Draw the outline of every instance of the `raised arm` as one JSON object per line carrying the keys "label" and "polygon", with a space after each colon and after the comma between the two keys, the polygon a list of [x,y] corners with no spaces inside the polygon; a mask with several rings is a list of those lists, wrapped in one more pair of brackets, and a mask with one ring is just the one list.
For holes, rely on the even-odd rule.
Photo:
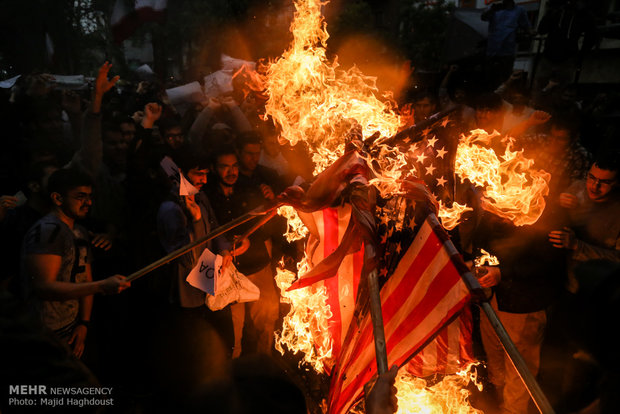
{"label": "raised arm", "polygon": [[95,87],[90,110],[86,113],[82,130],[82,141],[80,149],[76,152],[73,158],[70,162],[70,165],[78,165],[92,176],[96,176],[102,163],[103,155],[103,147],[101,133],[101,104],[104,94],[111,89],[120,77],[118,76],[108,80],[108,74],[112,65],[106,61],[100,68],[95,83]]}

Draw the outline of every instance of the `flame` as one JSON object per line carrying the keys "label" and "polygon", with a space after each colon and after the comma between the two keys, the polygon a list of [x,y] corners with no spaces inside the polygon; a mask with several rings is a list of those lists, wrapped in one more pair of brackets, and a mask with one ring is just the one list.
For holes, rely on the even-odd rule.
{"label": "flame", "polygon": [[498,156],[493,149],[487,147],[500,134],[496,132],[490,135],[486,131],[480,129],[471,131],[469,136],[462,136],[457,149],[455,171],[462,181],[468,179],[473,183],[484,188],[482,200],[482,207],[486,210],[510,220],[517,226],[527,225],[535,223],[541,215],[545,207],[544,196],[548,195],[549,191],[548,183],[551,175],[543,170],[537,170],[532,168],[534,161],[523,156],[523,151],[511,151],[512,141],[508,140],[503,156]]}
{"label": "flame", "polygon": [[439,201],[439,207],[438,216],[441,220],[442,224],[445,229],[450,230],[454,229],[458,224],[463,213],[467,211],[473,211],[473,208],[469,207],[466,205],[462,205],[454,201],[451,208],[444,205],[442,201]]}
{"label": "flame", "polygon": [[309,231],[302,221],[293,207],[289,206],[282,206],[277,209],[278,214],[283,217],[287,220],[287,231],[284,235],[288,242],[291,242],[304,239],[309,233]]}
{"label": "flame", "polygon": [[491,266],[496,266],[500,264],[499,259],[483,249],[480,249],[480,254],[482,254],[474,259],[475,266],[482,266],[486,265]]}
{"label": "flame", "polygon": [[469,402],[470,393],[466,388],[471,382],[481,391],[483,386],[477,379],[476,371],[471,367],[476,364],[475,362],[456,374],[444,376],[443,380],[431,386],[423,379],[412,376],[402,370],[397,376],[395,385],[397,389],[398,407],[397,413],[452,414],[472,414],[483,412],[472,407]]}
{"label": "flame", "polygon": [[[305,363],[309,365],[319,374],[325,372],[325,366],[331,365],[332,355],[332,340],[328,332],[328,323],[333,314],[326,300],[326,288],[312,286],[287,292],[286,290],[296,278],[296,274],[280,267],[277,270],[276,282],[281,291],[281,301],[291,305],[290,311],[284,318],[281,331],[275,333],[275,347],[281,354],[285,353],[284,346],[294,353],[303,353],[303,358],[300,364]],[[298,264],[298,271],[302,272],[307,271],[308,265],[305,259]]]}
{"label": "flame", "polygon": [[296,0],[296,11],[291,27],[293,38],[290,48],[277,60],[267,65],[264,83],[268,99],[264,112],[281,128],[281,137],[294,145],[303,140],[309,146],[315,163],[315,174],[321,172],[344,153],[347,140],[351,139],[352,133],[359,131],[361,136],[366,138],[378,131],[382,137],[396,134],[401,120],[394,110],[395,104],[389,95],[385,95],[383,100],[377,98],[376,78],[365,75],[355,66],[348,70],[341,70],[336,59],[330,63],[326,56],[326,43],[329,36],[321,12],[322,2],[317,0]]}
{"label": "flame", "polygon": [[[397,132],[402,121],[395,111],[396,105],[389,93],[379,97],[375,77],[366,76],[355,66],[347,70],[340,69],[337,59],[329,61],[326,56],[326,42],[329,37],[320,8],[327,3],[317,0],[296,0],[294,18],[290,28],[293,39],[288,49],[277,59],[259,66],[260,82],[255,77],[250,80],[263,89],[266,97],[264,120],[269,118],[280,128],[280,142],[287,141],[293,146],[302,141],[307,145],[315,163],[314,175],[321,172],[343,155],[348,143],[354,144],[366,160],[372,175],[369,181],[385,196],[399,192],[401,174],[405,171],[406,159],[399,149],[377,144],[380,136],[389,137]],[[331,313],[325,299],[326,292],[323,288],[311,287],[289,292],[283,291],[292,283],[293,273],[279,269],[277,277],[283,299],[291,305],[291,310],[285,318],[282,331],[276,335],[276,348],[282,352],[285,346],[294,352],[304,352],[304,361],[320,373],[331,356],[332,344],[326,326]],[[287,240],[298,240],[308,234],[293,209],[284,208],[278,212],[288,219]],[[300,264],[299,274],[304,274],[305,262]]]}

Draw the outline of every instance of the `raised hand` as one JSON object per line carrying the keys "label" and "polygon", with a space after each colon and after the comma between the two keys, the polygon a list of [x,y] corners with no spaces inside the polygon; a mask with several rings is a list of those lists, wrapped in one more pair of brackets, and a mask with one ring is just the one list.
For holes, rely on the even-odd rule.
{"label": "raised hand", "polygon": [[100,68],[95,82],[95,90],[97,94],[101,94],[101,96],[111,89],[116,83],[120,78],[120,76],[116,76],[111,79],[108,79],[108,74],[112,64],[106,61]]}

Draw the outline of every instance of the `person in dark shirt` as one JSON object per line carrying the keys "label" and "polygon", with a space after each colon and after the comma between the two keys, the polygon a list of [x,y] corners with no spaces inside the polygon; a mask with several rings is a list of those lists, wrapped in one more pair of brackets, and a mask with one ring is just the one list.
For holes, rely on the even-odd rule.
{"label": "person in dark shirt", "polygon": [[278,175],[276,171],[272,169],[259,164],[262,145],[260,135],[255,132],[246,132],[238,137],[237,144],[239,168],[238,188],[248,193],[255,208],[266,200],[271,201],[275,199],[276,192],[280,192],[283,189]]}
{"label": "person in dark shirt", "polygon": [[[474,245],[481,247],[498,257],[500,263],[498,267],[490,269],[495,278],[491,303],[498,316],[533,375],[537,375],[540,366],[541,348],[547,324],[547,309],[556,302],[566,278],[566,255],[563,251],[551,247],[547,240],[549,231],[563,225],[563,216],[555,213],[553,200],[547,199],[547,207],[537,222],[531,225],[517,227],[508,221],[486,213],[482,217],[480,226],[475,230]],[[490,382],[495,386],[503,413],[527,413],[530,402],[530,396],[506,354],[487,318],[481,316],[480,327],[483,346],[486,354]]]}
{"label": "person in dark shirt", "polygon": [[22,278],[27,294],[31,295],[45,325],[73,348],[73,353],[79,358],[84,350],[84,343],[90,321],[94,293],[118,293],[131,285],[124,276],[116,275],[97,281],[92,281],[88,235],[87,230],[77,224],[75,220],[84,219],[88,212],[92,203],[92,181],[88,175],[76,169],[62,169],[53,173],[49,178],[48,187],[52,204],[51,212],[33,225],[26,235],[24,241]]}
{"label": "person in dark shirt", "polygon": [[[232,249],[236,268],[242,273],[260,289],[260,299],[255,302],[232,304],[231,309],[234,332],[234,339],[233,358],[240,357],[242,350],[242,337],[246,311],[248,312],[257,333],[257,351],[261,353],[270,354],[273,343],[273,334],[279,310],[279,299],[274,280],[271,259],[266,242],[269,236],[263,229],[259,229],[243,242],[240,248]],[[254,207],[255,193],[250,193],[238,185],[240,165],[234,147],[225,144],[214,152],[212,169],[214,176],[209,182],[207,189],[208,197],[214,209],[217,220],[223,225],[247,212]],[[235,237],[246,232],[249,226],[240,226],[237,230],[236,235],[229,232],[231,241],[235,241]]]}

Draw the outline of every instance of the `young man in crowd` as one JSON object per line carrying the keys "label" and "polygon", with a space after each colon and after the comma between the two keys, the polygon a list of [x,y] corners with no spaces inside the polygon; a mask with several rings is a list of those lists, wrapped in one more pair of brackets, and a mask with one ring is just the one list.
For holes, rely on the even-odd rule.
{"label": "young man in crowd", "polygon": [[[554,230],[549,233],[549,241],[556,247],[570,250],[573,264],[593,260],[605,260],[613,262],[620,262],[620,195],[618,189],[618,176],[620,169],[620,155],[612,152],[599,155],[588,172],[585,180],[579,180],[572,184],[565,193],[560,194],[560,205],[568,210],[570,218],[571,226],[560,230]],[[576,280],[570,273],[568,291],[575,293],[578,288]]]}
{"label": "young man in crowd", "polygon": [[[249,237],[241,249],[235,252],[235,267],[260,289],[260,299],[255,302],[233,304],[231,308],[234,333],[234,340],[233,359],[241,356],[243,331],[247,310],[257,333],[257,352],[270,354],[273,346],[273,335],[279,311],[279,299],[274,280],[271,264],[271,257],[267,248],[268,235],[264,228],[260,228]],[[248,192],[238,186],[240,164],[234,147],[226,145],[217,149],[213,158],[213,168],[215,175],[215,179],[208,188],[207,193],[210,201],[214,208],[217,219],[221,223],[226,223],[251,210],[251,197]],[[242,234],[246,231],[247,227],[241,226],[236,234]],[[260,145],[257,152],[260,153]]]}
{"label": "young man in crowd", "polygon": [[48,189],[52,204],[52,211],[36,223],[28,232],[24,240],[23,255],[23,277],[28,293],[32,295],[45,325],[55,332],[58,336],[72,346],[74,356],[81,357],[90,321],[94,293],[119,293],[131,285],[124,276],[116,275],[97,281],[92,281],[88,232],[75,221],[85,218],[92,204],[92,180],[88,175],[76,169],[61,169],[52,174],[48,182]]}
{"label": "young man in crowd", "polygon": [[[194,195],[179,195],[179,188],[173,187],[169,199],[161,203],[157,216],[157,228],[160,241],[166,252],[169,253],[189,243],[206,235],[218,226],[215,214],[205,194],[199,190],[207,183],[208,165],[208,159],[188,150],[177,154],[175,161],[180,171],[199,192]],[[204,309],[205,301],[205,293],[189,284],[186,279],[206,247],[215,254],[221,254],[224,258],[223,266],[227,266],[232,259],[228,251],[229,245],[225,238],[219,237],[195,248],[180,257],[173,262],[173,280],[170,298],[172,303],[186,309]]]}

